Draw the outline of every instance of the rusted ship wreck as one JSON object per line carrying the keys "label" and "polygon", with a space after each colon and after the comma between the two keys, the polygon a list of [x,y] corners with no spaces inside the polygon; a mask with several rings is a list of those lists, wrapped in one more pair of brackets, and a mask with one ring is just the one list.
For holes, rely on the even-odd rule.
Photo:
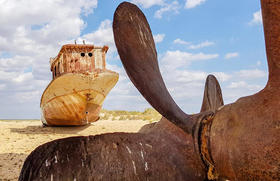
{"label": "rusted ship wreck", "polygon": [[105,56],[108,50],[108,46],[99,47],[87,44],[73,44],[63,45],[58,55],[54,58],[50,58],[50,68],[52,72],[52,80],[42,94],[40,105],[41,109],[41,119],[44,125],[55,126],[65,126],[84,125],[98,120],[100,111],[104,100],[108,93],[115,85],[118,80],[118,73],[106,69],[106,65]]}

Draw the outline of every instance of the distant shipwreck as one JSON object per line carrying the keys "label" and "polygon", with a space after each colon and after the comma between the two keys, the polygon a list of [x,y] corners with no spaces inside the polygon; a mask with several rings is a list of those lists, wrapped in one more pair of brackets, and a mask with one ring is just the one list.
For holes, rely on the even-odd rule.
{"label": "distant shipwreck", "polygon": [[58,55],[54,58],[50,58],[50,65],[53,80],[49,84],[42,95],[40,104],[41,110],[41,119],[44,125],[57,126],[85,125],[91,122],[97,121],[99,118],[99,114],[104,100],[110,90],[114,87],[118,80],[118,73],[106,69],[106,65],[105,56],[109,47],[108,46],[98,47],[93,45],[83,44],[73,44],[63,45]]}

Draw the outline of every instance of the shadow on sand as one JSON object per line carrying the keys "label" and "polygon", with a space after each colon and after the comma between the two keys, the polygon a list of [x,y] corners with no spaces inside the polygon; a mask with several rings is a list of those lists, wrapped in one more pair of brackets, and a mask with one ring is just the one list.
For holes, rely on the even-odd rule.
{"label": "shadow on sand", "polygon": [[33,126],[29,126],[22,128],[10,128],[11,132],[15,133],[26,134],[75,134],[81,131],[82,131],[90,126],[94,126],[91,124],[87,124],[89,125],[81,126],[75,126],[57,127],[44,127],[40,125]]}

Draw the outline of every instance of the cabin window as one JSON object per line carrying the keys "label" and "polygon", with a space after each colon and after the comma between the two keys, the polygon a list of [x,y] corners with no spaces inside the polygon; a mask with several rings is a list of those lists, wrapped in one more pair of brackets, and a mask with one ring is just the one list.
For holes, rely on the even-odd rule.
{"label": "cabin window", "polygon": [[67,55],[63,54],[63,72],[67,72],[68,71],[67,60],[66,56]]}
{"label": "cabin window", "polygon": [[76,58],[75,63],[75,69],[77,72],[80,68],[80,64],[78,60]]}
{"label": "cabin window", "polygon": [[58,69],[57,67],[58,73],[57,74],[61,73],[60,72],[60,62],[58,62]]}
{"label": "cabin window", "polygon": [[55,78],[57,74],[56,73],[56,65],[54,68],[54,76]]}
{"label": "cabin window", "polygon": [[73,73],[75,65],[73,58],[70,63],[70,71],[72,71]]}
{"label": "cabin window", "polygon": [[81,56],[84,57],[85,55],[85,53],[81,53]]}
{"label": "cabin window", "polygon": [[91,57],[92,57],[92,53],[88,53],[88,56]]}

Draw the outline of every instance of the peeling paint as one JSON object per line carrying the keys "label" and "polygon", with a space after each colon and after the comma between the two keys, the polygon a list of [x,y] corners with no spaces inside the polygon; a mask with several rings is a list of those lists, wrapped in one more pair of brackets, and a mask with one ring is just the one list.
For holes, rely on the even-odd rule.
{"label": "peeling paint", "polygon": [[148,144],[145,144],[146,146],[152,149],[152,145]]}
{"label": "peeling paint", "polygon": [[101,69],[105,69],[105,55],[109,47],[105,46],[101,47],[99,47],[92,45],[84,45],[70,44],[68,45],[63,45],[58,55],[54,58],[50,58],[51,71],[53,72],[53,78],[55,78],[65,73],[73,73],[88,72],[92,72],[97,68]]}
{"label": "peeling paint", "polygon": [[133,167],[134,171],[134,174],[137,175],[135,162],[132,160]]}
{"label": "peeling paint", "polygon": [[148,169],[148,164],[149,163],[145,162],[145,171],[149,170]]}
{"label": "peeling paint", "polygon": [[67,44],[69,45],[63,45],[58,55],[54,58],[50,59],[51,70],[53,74],[53,79],[46,88],[42,96],[40,105],[42,114],[41,113],[41,118],[44,124],[55,126],[60,125],[84,125],[98,120],[102,104],[106,96],[115,85],[118,80],[118,74],[110,70],[106,69],[106,65],[105,56],[109,47],[107,46],[100,47],[92,45]]}
{"label": "peeling paint", "polygon": [[55,163],[58,163],[57,156],[55,154]]}
{"label": "peeling paint", "polygon": [[46,160],[45,163],[46,167],[50,166],[49,165],[48,160]]}
{"label": "peeling paint", "polygon": [[140,151],[142,159],[144,160],[144,155],[142,149],[141,152]]}
{"label": "peeling paint", "polygon": [[128,151],[130,155],[132,153],[129,147],[127,145],[126,148]]}

